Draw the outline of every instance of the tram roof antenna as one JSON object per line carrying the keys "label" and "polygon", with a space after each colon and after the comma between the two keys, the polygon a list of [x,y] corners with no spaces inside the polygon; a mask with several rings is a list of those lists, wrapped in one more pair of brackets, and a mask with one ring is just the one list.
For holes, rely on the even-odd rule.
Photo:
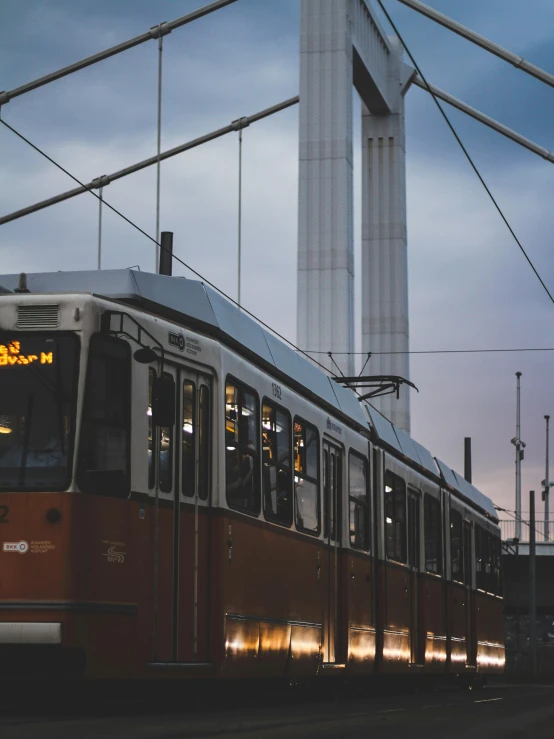
{"label": "tram roof antenna", "polygon": [[30,293],[27,284],[27,277],[26,273],[22,272],[19,276],[18,286],[16,287],[14,292],[20,294]]}
{"label": "tram roof antenna", "polygon": [[161,35],[166,35],[180,27],[236,2],[238,0],[219,0],[170,22],[164,22],[152,27],[149,31],[96,54],[11,90],[0,92],[0,107],[14,98],[36,89],[75,72],[153,39],[157,39]]}
{"label": "tram roof antenna", "polygon": [[554,75],[550,74],[497,44],[489,40],[432,8],[417,0],[400,0],[398,1],[475,44],[550,86],[554,88]]}

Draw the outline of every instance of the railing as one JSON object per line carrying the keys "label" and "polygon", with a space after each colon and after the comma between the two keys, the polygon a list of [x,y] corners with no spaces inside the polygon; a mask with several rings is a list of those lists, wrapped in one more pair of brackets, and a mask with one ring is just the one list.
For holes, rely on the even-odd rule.
{"label": "railing", "polygon": [[[537,543],[548,541],[554,543],[554,521],[549,521],[547,526],[547,522],[543,520],[536,520],[534,528]],[[501,520],[500,522],[502,541],[513,539],[516,535],[516,519],[509,519],[507,520]],[[530,524],[529,520],[521,519],[521,531],[520,542],[529,542]]]}

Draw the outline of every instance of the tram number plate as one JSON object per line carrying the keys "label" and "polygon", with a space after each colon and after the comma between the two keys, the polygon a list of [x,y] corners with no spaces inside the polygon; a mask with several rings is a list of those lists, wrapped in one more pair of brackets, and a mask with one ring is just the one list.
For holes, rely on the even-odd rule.
{"label": "tram number plate", "polygon": [[279,401],[282,397],[282,393],[281,388],[278,384],[274,383],[272,383],[272,390],[273,396],[279,399]]}
{"label": "tram number plate", "polygon": [[0,505],[0,524],[8,524],[8,516],[9,510],[8,506],[2,505]]}

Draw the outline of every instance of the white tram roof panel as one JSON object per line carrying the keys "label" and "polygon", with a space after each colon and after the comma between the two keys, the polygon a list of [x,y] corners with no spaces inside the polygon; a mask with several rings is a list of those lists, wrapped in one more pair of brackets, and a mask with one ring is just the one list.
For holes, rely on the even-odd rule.
{"label": "white tram roof panel", "polygon": [[491,499],[489,498],[470,483],[459,473],[457,473],[446,464],[437,458],[436,460],[443,477],[447,484],[459,492],[467,499],[471,501],[484,510],[496,521],[498,521],[498,514]]}
{"label": "white tram roof panel", "polygon": [[373,407],[368,405],[366,408],[372,424],[379,438],[393,448],[398,451],[411,460],[431,473],[437,478],[441,475],[431,454],[427,449],[410,437],[408,433],[398,428]]}
{"label": "white tram roof panel", "polygon": [[366,405],[366,410],[370,419],[371,423],[380,439],[402,454],[404,453],[396,435],[393,424],[373,407]]}
{"label": "white tram roof panel", "polygon": [[435,462],[430,452],[424,447],[412,439],[408,433],[394,426],[395,432],[405,455],[417,463],[437,477],[439,476],[439,471]]}
{"label": "white tram roof panel", "polygon": [[[27,274],[27,286],[32,294],[85,292],[116,300],[161,306],[178,315],[181,319],[189,317],[228,336],[337,409],[365,427],[367,420],[357,399],[351,391],[337,384],[307,359],[296,352],[210,287],[199,281],[131,270],[106,270],[100,271],[60,272]],[[0,275],[0,286],[13,291],[19,283],[19,274]]]}

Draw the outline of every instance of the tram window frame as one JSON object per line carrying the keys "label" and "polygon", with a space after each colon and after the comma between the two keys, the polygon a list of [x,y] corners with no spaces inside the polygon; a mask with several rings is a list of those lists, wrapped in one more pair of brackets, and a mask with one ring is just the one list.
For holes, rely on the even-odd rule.
{"label": "tram window frame", "polygon": [[[406,483],[403,478],[386,469],[384,483],[384,512],[385,534],[385,551],[387,559],[402,564],[407,564],[407,497]],[[402,511],[403,515],[398,518],[397,514]],[[400,498],[400,507],[398,498]]]}
{"label": "tram window frame", "polygon": [[[294,485],[294,501],[295,521],[297,530],[301,531],[310,535],[318,537],[321,533],[321,496],[320,481],[321,475],[320,466],[321,462],[320,435],[317,427],[296,415],[293,420],[293,463]],[[300,483],[306,483],[315,486],[317,521],[317,527],[312,529],[304,525],[303,519],[300,514],[298,502],[298,488],[304,486]],[[301,427],[302,445],[307,450],[306,439],[306,431],[310,431],[314,433],[316,453],[316,476],[309,475],[302,468],[297,466],[298,462],[302,467],[302,454],[298,451],[300,444],[296,447],[297,429],[297,425]],[[304,455],[304,468],[308,467],[305,453]]]}
{"label": "tram window frame", "polygon": [[[450,518],[450,550],[451,576],[452,580],[460,584],[464,584],[465,580],[464,575],[464,567],[465,563],[464,559],[463,542],[463,517],[461,512],[451,507]],[[459,544],[454,544],[459,540]],[[457,535],[458,529],[460,533]]]}
{"label": "tram window frame", "polygon": [[[126,341],[99,332],[91,335],[89,345],[78,455],[76,481],[79,488],[83,493],[98,495],[103,497],[128,498],[131,492],[131,350]],[[91,446],[98,450],[101,446],[96,442],[101,429],[111,429],[121,432],[122,459],[124,470],[83,469],[89,455],[85,451],[86,445],[92,443],[86,436],[97,437]],[[92,364],[104,361],[104,370],[111,381],[103,383],[104,406],[115,416],[114,397],[121,403],[119,410],[121,417],[121,422],[112,421],[106,413],[104,418],[95,417],[102,406],[98,401],[99,384],[93,389],[93,374],[97,375],[98,370],[94,371]],[[121,471],[120,483],[115,479]],[[117,361],[120,365],[119,370],[115,369]],[[115,379],[120,374],[118,386]],[[103,482],[100,476],[105,472]],[[110,359],[112,366],[108,369]],[[110,353],[111,346],[115,350]]]}
{"label": "tram window frame", "polygon": [[[348,485],[349,507],[349,527],[350,547],[359,551],[370,552],[371,548],[371,521],[370,498],[370,472],[368,459],[362,454],[350,448],[348,458]],[[353,489],[352,484],[352,459],[362,463],[362,468],[365,481],[365,491],[363,496],[357,496],[352,494]],[[362,533],[363,538],[361,543],[359,539],[359,524],[360,509],[362,513],[365,532]]]}
{"label": "tram window frame", "polygon": [[[260,460],[260,403],[258,394],[255,390],[231,375],[227,375],[224,388],[225,395],[224,402],[225,465],[226,469],[225,479],[226,483],[226,500],[230,508],[258,518],[261,509]],[[237,451],[242,455],[241,466],[250,458],[252,486],[252,491],[250,503],[244,498],[245,504],[241,505],[229,495],[229,491],[230,451]],[[236,418],[227,415],[228,406],[227,397],[227,391],[230,386],[239,393],[246,393],[254,399],[254,410],[247,414],[241,414],[240,418],[253,416],[256,426],[253,440],[242,442],[241,437],[241,427]],[[239,395],[236,405],[241,409],[246,406],[240,401],[245,397]],[[234,424],[235,428],[231,431],[228,427],[228,422]],[[236,460],[234,460],[235,469],[239,469]],[[243,481],[248,476],[249,472],[244,476]],[[249,439],[249,430],[246,435]],[[232,432],[235,436],[229,436]]]}
{"label": "tram window frame", "polygon": [[442,513],[440,500],[429,493],[424,493],[424,541],[425,571],[431,574],[442,576],[443,572],[443,568]]}
{"label": "tram window frame", "polygon": [[[292,527],[294,490],[293,483],[293,430],[291,413],[287,409],[264,396],[261,405],[261,426],[262,442],[261,446],[262,472],[262,493],[264,518],[268,521],[288,528]],[[279,458],[279,446],[278,431],[264,426],[265,408],[270,408],[271,414],[270,424],[277,426],[277,413],[284,415],[288,433],[287,448],[288,464],[284,464]],[[285,479],[286,485],[285,490],[287,506],[279,506],[278,493],[276,491],[276,513],[272,512],[272,506],[267,505],[271,499],[271,468],[275,469],[275,480]],[[268,448],[270,456],[266,458],[266,451],[264,435],[269,432],[274,435]]]}
{"label": "tram window frame", "polygon": [[[198,495],[201,501],[208,501],[209,495],[211,480],[211,472],[212,450],[211,438],[212,420],[211,414],[212,410],[212,397],[211,388],[205,382],[201,382],[199,389],[197,387],[198,409],[198,452],[199,456],[198,471]],[[203,395],[206,395],[206,402],[203,401]]]}

